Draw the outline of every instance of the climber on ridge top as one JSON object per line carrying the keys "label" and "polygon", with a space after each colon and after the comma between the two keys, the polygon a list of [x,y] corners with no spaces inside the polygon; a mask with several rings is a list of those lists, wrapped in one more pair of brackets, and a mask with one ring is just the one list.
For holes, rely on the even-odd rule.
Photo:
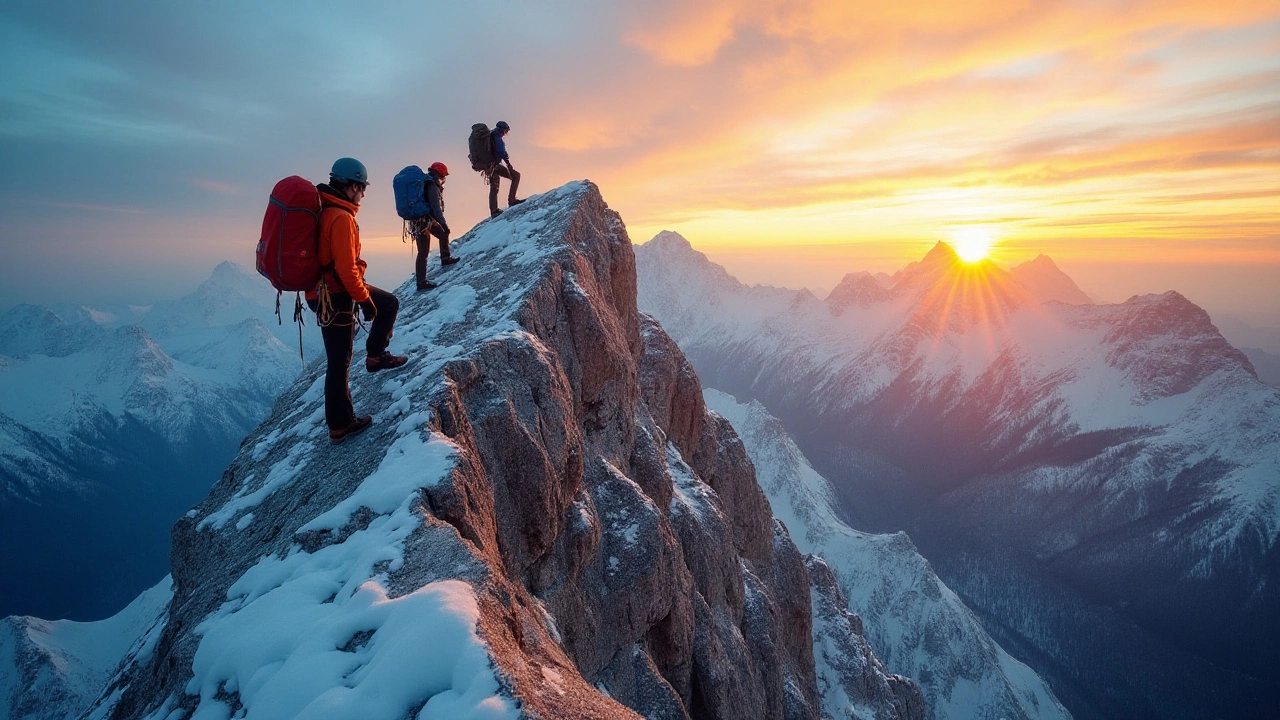
{"label": "climber on ridge top", "polygon": [[361,243],[355,216],[368,185],[368,174],[363,162],[344,156],[333,163],[328,184],[317,185],[322,207],[319,226],[319,261],[326,269],[318,290],[306,292],[308,304],[317,315],[326,352],[325,413],[331,442],[335,444],[366,429],[372,422],[371,415],[355,416],[349,385],[349,374],[357,325],[357,309],[370,324],[366,346],[366,368],[369,373],[399,367],[407,362],[407,357],[394,355],[387,350],[400,304],[394,295],[364,282],[366,263],[360,257]]}
{"label": "climber on ridge top", "polygon": [[510,125],[505,121],[499,121],[491,132],[482,122],[472,126],[472,132],[469,138],[469,155],[473,169],[484,174],[485,179],[489,186],[489,207],[492,218],[503,212],[498,208],[497,199],[500,187],[500,177],[508,177],[511,181],[508,196],[508,207],[524,202],[516,196],[521,175],[512,165],[503,139],[510,131]]}

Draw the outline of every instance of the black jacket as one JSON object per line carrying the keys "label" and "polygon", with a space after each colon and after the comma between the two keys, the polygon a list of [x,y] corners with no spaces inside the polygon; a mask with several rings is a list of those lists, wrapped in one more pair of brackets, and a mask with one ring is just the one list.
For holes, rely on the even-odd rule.
{"label": "black jacket", "polygon": [[424,183],[425,198],[430,210],[428,217],[439,223],[448,234],[449,228],[444,216],[443,188],[435,174],[428,172],[428,182]]}

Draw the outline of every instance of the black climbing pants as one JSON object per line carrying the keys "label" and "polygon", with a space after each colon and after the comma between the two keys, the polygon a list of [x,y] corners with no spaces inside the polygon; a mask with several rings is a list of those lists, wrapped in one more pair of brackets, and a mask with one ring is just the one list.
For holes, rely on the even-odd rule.
{"label": "black climbing pants", "polygon": [[449,235],[441,224],[432,220],[423,222],[413,221],[410,229],[415,241],[417,252],[415,260],[415,276],[418,287],[426,283],[426,267],[431,235],[435,235],[440,242],[440,257],[442,261],[449,259],[451,255],[449,244]]}
{"label": "black climbing pants", "polygon": [[[350,295],[344,291],[330,295],[334,311],[332,321],[320,327],[326,354],[325,399],[326,422],[330,430],[340,430],[348,427],[356,420],[349,388],[349,375],[357,327],[353,312],[355,305]],[[367,354],[372,356],[382,354],[389,345],[400,303],[393,294],[372,286],[366,286],[377,311],[374,321],[370,324],[366,347]],[[318,310],[318,301],[308,300],[312,311]]]}
{"label": "black climbing pants", "polygon": [[498,210],[497,202],[500,186],[500,177],[506,177],[510,179],[511,183],[508,194],[508,205],[514,204],[520,179],[520,173],[499,163],[494,166],[488,175],[489,185],[489,207],[491,214]]}

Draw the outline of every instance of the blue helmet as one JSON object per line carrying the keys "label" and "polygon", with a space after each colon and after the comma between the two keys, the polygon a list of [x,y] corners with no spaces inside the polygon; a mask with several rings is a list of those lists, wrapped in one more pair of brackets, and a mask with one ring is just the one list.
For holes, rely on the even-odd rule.
{"label": "blue helmet", "polygon": [[506,131],[510,130],[509,124],[505,121],[498,121],[495,126],[495,129]]}
{"label": "blue helmet", "polygon": [[337,180],[368,185],[368,174],[365,165],[356,159],[348,157],[343,157],[335,161],[330,172],[330,180]]}

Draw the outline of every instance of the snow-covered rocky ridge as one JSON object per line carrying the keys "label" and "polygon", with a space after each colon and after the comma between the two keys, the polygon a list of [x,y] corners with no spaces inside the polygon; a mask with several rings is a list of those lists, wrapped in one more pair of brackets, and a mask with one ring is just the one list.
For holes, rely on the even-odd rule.
{"label": "snow-covered rocky ridge", "polygon": [[[189,296],[147,308],[17,307],[0,316],[0,535],[4,548],[20,548],[0,559],[0,614],[21,613],[85,619],[109,616],[165,573],[169,527],[215,480],[245,435],[268,413],[276,395],[301,373],[295,329],[274,324],[274,292],[264,280],[231,263],[223,263]],[[295,334],[292,349],[273,333]]]}
{"label": "snow-covered rocky ridge", "polygon": [[867,638],[890,670],[919,681],[931,719],[962,720],[975,717],[1038,720],[1070,717],[1046,684],[1030,668],[1008,655],[987,633],[973,613],[935,574],[905,533],[871,534],[853,530],[841,520],[830,483],[813,469],[779,422],[757,402],[741,404],[731,395],[707,388],[703,393],[709,408],[729,420],[741,438],[776,517],[785,523],[800,551],[822,557],[838,580],[850,610],[860,617]]}
{"label": "snow-covered rocky ridge", "polygon": [[813,627],[828,646],[840,644],[839,622],[848,627],[842,687],[857,688],[858,717],[919,718],[925,713],[918,687],[890,674],[853,642],[855,626],[843,611],[813,616],[815,595],[835,607],[830,584],[810,593],[811,571],[784,527],[773,519],[745,452],[727,421],[705,410],[699,382],[672,341],[636,310],[634,254],[621,221],[590,183],[579,182],[531,199],[456,240],[460,264],[436,276],[440,288],[420,295],[405,287],[392,349],[412,357],[401,369],[372,375],[353,370],[352,389],[358,411],[374,412],[375,426],[339,446],[329,445],[323,421],[321,364],[281,396],[269,418],[248,437],[212,493],[173,528],[173,599],[153,651],[131,656],[85,717],[140,718],[630,718],[821,718]]}
{"label": "snow-covered rocky ridge", "polygon": [[140,658],[153,647],[172,595],[170,581],[167,577],[112,617],[95,622],[51,621],[22,616],[11,616],[0,620],[0,720],[41,720],[77,718],[85,711],[115,674],[122,658],[131,651]]}
{"label": "snow-covered rocky ridge", "polygon": [[[709,385],[761,403],[783,422],[811,462],[833,482],[843,510],[863,530],[906,529],[941,576],[977,611],[998,641],[1037,669],[1076,716],[1193,717],[1198,713],[1246,712],[1274,699],[1280,652],[1269,638],[1280,636],[1280,571],[1274,561],[1280,527],[1280,393],[1260,383],[1247,359],[1222,338],[1203,311],[1176,293],[1138,297],[1117,305],[1072,305],[1038,300],[1055,282],[1031,288],[995,265],[965,266],[942,244],[885,283],[855,274],[822,301],[806,291],[743,285],[671,232],[637,248],[641,308],[661,321]],[[1207,682],[1223,691],[1209,696],[1194,689]]]}

